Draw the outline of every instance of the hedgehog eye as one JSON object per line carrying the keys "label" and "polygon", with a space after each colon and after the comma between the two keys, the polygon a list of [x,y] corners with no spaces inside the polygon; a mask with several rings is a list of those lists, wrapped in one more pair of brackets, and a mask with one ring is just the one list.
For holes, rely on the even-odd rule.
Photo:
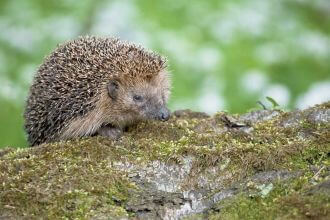
{"label": "hedgehog eye", "polygon": [[133,98],[133,100],[137,102],[141,102],[143,99],[143,97],[139,95],[134,95]]}

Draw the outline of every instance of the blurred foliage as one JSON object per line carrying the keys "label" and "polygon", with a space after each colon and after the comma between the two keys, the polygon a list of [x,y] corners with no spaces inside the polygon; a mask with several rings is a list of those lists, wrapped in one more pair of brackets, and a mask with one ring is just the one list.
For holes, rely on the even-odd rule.
{"label": "blurred foliage", "polygon": [[326,0],[271,0],[267,1],[259,0],[244,1],[216,0],[201,1],[175,0],[154,1],[150,0],[119,0],[115,1],[99,0],[76,1],[72,0],[15,0],[1,0],[0,7],[0,147],[5,145],[26,146],[22,115],[29,85],[32,83],[33,75],[45,56],[53,50],[58,43],[86,34],[95,35],[117,36],[123,39],[136,42],[161,53],[168,57],[173,75],[173,94],[170,104],[171,109],[186,108],[211,112],[218,110],[227,110],[231,112],[243,112],[257,106],[255,102],[269,95],[284,108],[293,108],[301,106],[306,102],[307,92],[321,83],[330,86],[330,2]]}

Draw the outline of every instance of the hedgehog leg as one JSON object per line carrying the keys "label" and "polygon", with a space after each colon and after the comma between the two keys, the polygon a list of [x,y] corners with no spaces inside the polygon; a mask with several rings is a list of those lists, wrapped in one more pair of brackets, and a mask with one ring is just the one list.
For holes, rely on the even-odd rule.
{"label": "hedgehog leg", "polygon": [[115,140],[119,139],[122,135],[123,133],[122,129],[109,125],[105,125],[107,126],[102,126],[97,132],[97,134],[103,136],[108,137],[114,140]]}

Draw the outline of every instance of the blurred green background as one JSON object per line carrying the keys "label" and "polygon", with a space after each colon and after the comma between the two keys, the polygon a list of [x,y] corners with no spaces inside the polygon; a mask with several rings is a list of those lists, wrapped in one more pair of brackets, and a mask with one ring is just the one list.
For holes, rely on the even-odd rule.
{"label": "blurred green background", "polygon": [[108,36],[116,36],[126,40],[133,41],[168,56],[173,77],[173,94],[169,105],[172,110],[186,108],[213,113],[218,110],[226,110],[237,114],[257,107],[256,101],[266,102],[264,97],[269,96],[276,100],[284,109],[305,108],[316,103],[330,100],[330,0],[234,0],[209,0],[205,1],[195,0],[164,0],[160,1],[148,0],[119,0],[115,1],[101,0],[76,1],[72,0],[0,0],[0,148],[6,145],[20,147],[26,146],[22,115],[29,85],[31,84],[34,74],[44,57],[54,49],[58,43],[86,34]]}

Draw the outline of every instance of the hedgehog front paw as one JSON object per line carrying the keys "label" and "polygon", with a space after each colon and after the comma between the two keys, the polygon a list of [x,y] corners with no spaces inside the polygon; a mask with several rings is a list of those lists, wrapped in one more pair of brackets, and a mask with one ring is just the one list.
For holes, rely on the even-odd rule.
{"label": "hedgehog front paw", "polygon": [[119,139],[122,135],[123,133],[122,129],[116,127],[108,126],[104,126],[102,127],[98,130],[97,134],[102,136],[111,138],[111,139],[115,140]]}

